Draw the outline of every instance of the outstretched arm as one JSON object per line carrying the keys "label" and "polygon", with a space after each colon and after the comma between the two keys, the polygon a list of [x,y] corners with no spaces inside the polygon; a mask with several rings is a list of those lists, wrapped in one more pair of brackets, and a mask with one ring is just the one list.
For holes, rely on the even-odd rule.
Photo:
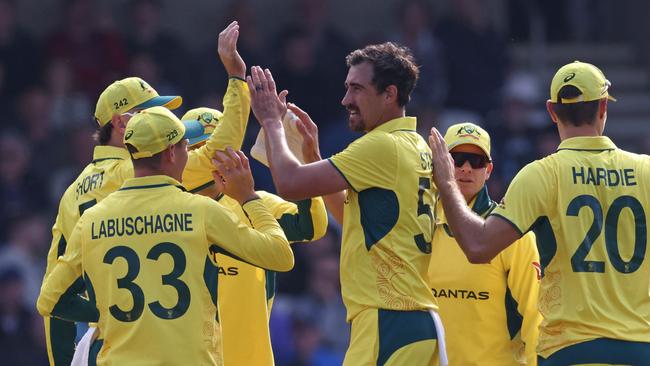
{"label": "outstretched arm", "polygon": [[211,161],[214,151],[231,147],[236,150],[241,149],[250,113],[250,95],[247,84],[244,79],[245,75],[246,65],[237,50],[237,42],[239,34],[239,26],[237,22],[233,22],[219,34],[218,49],[219,56],[229,77],[228,86],[223,101],[223,114],[218,121],[213,121],[216,125],[210,137],[204,145],[197,149],[189,151],[188,161],[184,171],[182,181],[186,188],[194,191],[199,188],[211,183],[211,172],[213,168]]}
{"label": "outstretched arm", "polygon": [[286,106],[282,101],[287,92],[283,91],[279,96],[271,72],[267,69],[263,71],[260,67],[256,66],[251,69],[251,75],[246,79],[251,93],[251,105],[254,113],[264,130],[266,142],[266,151],[274,183],[279,195],[286,199],[298,200],[316,196],[323,196],[339,192],[348,188],[348,183],[332,164],[325,159],[302,165],[292,154],[286,142],[285,133],[281,120],[286,110]]}
{"label": "outstretched arm", "polygon": [[[322,160],[319,147],[318,132],[318,128],[309,115],[295,104],[290,103],[286,106],[299,118],[296,125],[303,139],[302,153],[307,163],[316,162]],[[323,197],[327,209],[340,225],[343,221],[343,216],[345,195],[345,191],[342,191],[330,194]]]}

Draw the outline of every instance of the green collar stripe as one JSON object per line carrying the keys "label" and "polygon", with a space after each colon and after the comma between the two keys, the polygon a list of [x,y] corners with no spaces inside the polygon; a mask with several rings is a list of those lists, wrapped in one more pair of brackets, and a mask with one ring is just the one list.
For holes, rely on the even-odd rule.
{"label": "green collar stripe", "polygon": [[[136,186],[124,187],[119,189],[120,191],[125,190],[140,189],[157,188],[167,186],[172,186],[172,184],[167,183],[164,183],[160,184],[146,185],[140,186]],[[179,186],[175,186],[175,187],[185,190],[184,188]]]}
{"label": "green collar stripe", "polygon": [[204,189],[213,185],[214,185],[214,181],[210,181],[197,187],[190,190],[188,191],[191,193],[195,193],[200,191]]}
{"label": "green collar stripe", "polygon": [[123,158],[113,157],[108,157],[106,158],[102,158],[96,159],[91,162],[92,163],[94,164],[102,161],[111,160],[124,160]]}

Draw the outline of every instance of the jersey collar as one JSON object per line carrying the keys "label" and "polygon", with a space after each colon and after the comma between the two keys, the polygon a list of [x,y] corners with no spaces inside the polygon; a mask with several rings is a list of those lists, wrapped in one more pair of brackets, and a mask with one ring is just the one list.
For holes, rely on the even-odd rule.
{"label": "jersey collar", "polygon": [[130,155],[127,149],[122,147],[108,146],[104,145],[94,147],[93,158],[92,164],[104,160],[130,160]]}
{"label": "jersey collar", "polygon": [[556,151],[565,150],[588,151],[600,151],[613,150],[617,148],[615,144],[606,136],[582,136],[578,137],[574,137],[563,140]]}
{"label": "jersey collar", "polygon": [[415,117],[402,117],[396,119],[390,120],[376,127],[373,131],[395,132],[396,131],[411,131],[415,132],[416,130],[417,121]]}
{"label": "jersey collar", "polygon": [[141,177],[131,178],[127,179],[119,190],[121,191],[126,190],[143,189],[147,189],[165,187],[174,186],[184,191],[185,191],[184,187],[176,180],[174,178],[164,175],[154,175],[152,176]]}
{"label": "jersey collar", "polygon": [[[487,185],[484,186],[473,199],[469,203],[470,208],[471,206],[472,211],[480,216],[485,217],[496,207],[496,203],[490,197],[488,191]],[[436,209],[435,224],[438,225],[444,224],[446,229],[447,220],[441,203],[439,200],[436,204]]]}

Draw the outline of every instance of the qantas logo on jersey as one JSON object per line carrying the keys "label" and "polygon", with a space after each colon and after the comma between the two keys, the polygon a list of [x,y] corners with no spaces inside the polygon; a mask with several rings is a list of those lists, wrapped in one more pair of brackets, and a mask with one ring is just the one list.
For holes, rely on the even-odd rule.
{"label": "qantas logo on jersey", "polygon": [[218,269],[218,273],[219,275],[234,276],[238,275],[239,268],[237,267],[223,267],[219,266]]}
{"label": "qantas logo on jersey", "polygon": [[476,292],[471,290],[461,289],[433,289],[432,287],[432,292],[435,298],[447,298],[477,300],[485,300],[489,299],[489,292],[487,291]]}

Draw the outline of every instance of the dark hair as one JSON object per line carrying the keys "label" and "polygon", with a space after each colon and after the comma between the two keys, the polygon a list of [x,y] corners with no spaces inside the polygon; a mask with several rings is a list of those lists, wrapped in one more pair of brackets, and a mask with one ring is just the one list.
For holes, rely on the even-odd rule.
{"label": "dark hair", "polygon": [[[132,156],[132,161],[135,168],[140,167],[147,168],[155,170],[159,169],[161,164],[161,159],[162,153],[157,153],[150,157],[134,159]],[[127,149],[131,155],[131,156],[139,150],[132,145],[127,143],[126,146]]]}
{"label": "dark hair", "polygon": [[113,129],[113,125],[112,122],[109,122],[103,126],[97,128],[97,129],[93,135],[93,139],[100,145],[106,145],[109,143],[112,133]]}
{"label": "dark hair", "polygon": [[346,58],[346,62],[348,67],[367,62],[373,65],[373,71],[374,73],[372,83],[379,91],[383,91],[390,85],[395,85],[398,92],[397,99],[399,107],[403,107],[410,101],[410,95],[414,88],[418,79],[419,69],[415,62],[413,55],[409,48],[401,46],[391,42],[374,45],[369,45],[362,49],[358,49],[350,53]]}
{"label": "dark hair", "polygon": [[561,102],[563,98],[568,99],[576,98],[582,94],[580,90],[574,86],[570,85],[565,85],[558,91],[558,102],[553,104],[553,110],[556,114],[561,122],[567,124],[577,126],[593,124],[595,122],[599,108],[599,100],[584,102],[570,103],[564,104]]}

